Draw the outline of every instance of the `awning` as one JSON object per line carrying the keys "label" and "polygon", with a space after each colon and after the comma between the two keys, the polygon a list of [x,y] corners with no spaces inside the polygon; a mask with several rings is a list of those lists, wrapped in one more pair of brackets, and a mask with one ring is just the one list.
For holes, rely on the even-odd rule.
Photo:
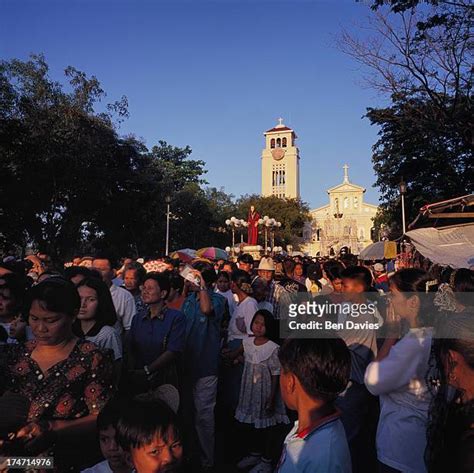
{"label": "awning", "polygon": [[469,268],[474,265],[474,224],[466,224],[464,225],[440,228],[440,229],[431,227],[427,228],[422,228],[410,231],[405,234],[410,240],[420,254],[434,263],[455,268]]}

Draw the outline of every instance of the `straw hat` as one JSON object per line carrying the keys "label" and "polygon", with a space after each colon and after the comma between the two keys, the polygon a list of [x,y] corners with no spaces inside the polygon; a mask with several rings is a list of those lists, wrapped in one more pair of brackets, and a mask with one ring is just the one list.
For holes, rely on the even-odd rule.
{"label": "straw hat", "polygon": [[260,260],[258,268],[258,270],[260,270],[275,271],[275,267],[273,259],[270,257],[262,257]]}

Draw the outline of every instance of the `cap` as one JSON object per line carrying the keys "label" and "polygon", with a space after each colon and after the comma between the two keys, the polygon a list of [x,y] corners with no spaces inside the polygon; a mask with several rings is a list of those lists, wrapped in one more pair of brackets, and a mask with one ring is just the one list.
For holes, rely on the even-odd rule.
{"label": "cap", "polygon": [[258,270],[264,270],[271,271],[275,271],[275,267],[273,259],[270,257],[262,257],[259,263]]}

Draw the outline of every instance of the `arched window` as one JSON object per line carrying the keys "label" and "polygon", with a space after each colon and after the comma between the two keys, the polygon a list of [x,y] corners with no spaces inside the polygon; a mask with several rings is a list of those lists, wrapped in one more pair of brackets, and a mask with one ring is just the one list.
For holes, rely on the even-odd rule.
{"label": "arched window", "polygon": [[272,149],[275,148],[275,140],[276,139],[272,138],[270,144],[270,145]]}
{"label": "arched window", "polygon": [[277,138],[276,143],[276,145],[278,148],[281,147],[281,139],[279,138]]}
{"label": "arched window", "polygon": [[360,228],[359,231],[359,239],[361,240],[365,240],[365,235],[364,228]]}
{"label": "arched window", "polygon": [[359,197],[355,196],[353,202],[353,204],[354,208],[358,208],[358,198]]}
{"label": "arched window", "polygon": [[287,139],[285,136],[282,140],[282,147],[287,147]]}
{"label": "arched window", "polygon": [[349,199],[350,198],[346,197],[344,199],[344,208],[349,208]]}
{"label": "arched window", "polygon": [[334,201],[335,210],[339,210],[339,199],[337,198],[335,198]]}

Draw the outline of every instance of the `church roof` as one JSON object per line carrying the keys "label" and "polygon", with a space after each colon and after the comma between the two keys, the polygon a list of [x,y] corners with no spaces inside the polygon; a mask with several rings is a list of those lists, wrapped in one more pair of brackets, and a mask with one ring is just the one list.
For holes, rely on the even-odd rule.
{"label": "church roof", "polygon": [[278,132],[282,132],[289,131],[294,132],[292,129],[286,126],[277,126],[271,129],[266,131],[265,134],[268,133]]}
{"label": "church roof", "polygon": [[349,167],[346,163],[343,167],[344,171],[344,178],[342,183],[333,187],[332,187],[327,190],[328,194],[335,191],[335,190],[348,191],[355,190],[365,192],[366,189],[362,187],[352,183],[349,180],[348,171]]}

